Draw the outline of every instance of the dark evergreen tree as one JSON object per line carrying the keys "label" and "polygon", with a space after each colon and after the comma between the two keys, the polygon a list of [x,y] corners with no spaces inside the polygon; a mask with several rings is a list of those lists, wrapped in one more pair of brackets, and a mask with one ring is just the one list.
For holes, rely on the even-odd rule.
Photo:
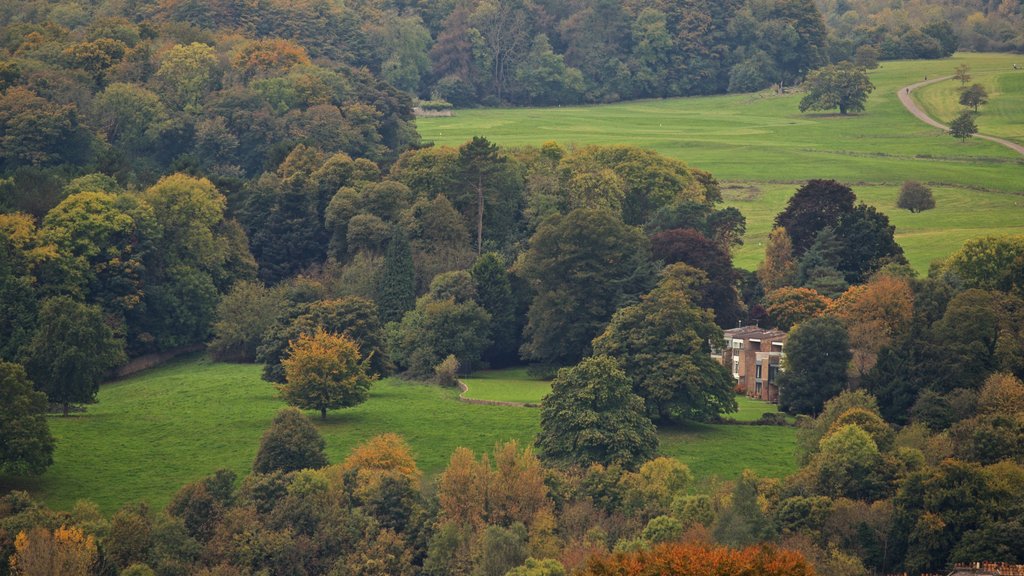
{"label": "dark evergreen tree", "polygon": [[381,273],[377,293],[377,302],[382,323],[395,322],[400,321],[405,312],[414,308],[415,304],[415,274],[409,241],[403,230],[396,226],[393,232],[385,253],[383,269]]}
{"label": "dark evergreen tree", "polygon": [[471,270],[476,286],[476,301],[491,315],[490,332],[491,345],[484,353],[482,359],[493,367],[500,367],[509,365],[517,361],[520,342],[515,310],[516,302],[513,296],[509,273],[496,254],[488,253],[477,259]]}
{"label": "dark evergreen tree", "polygon": [[862,203],[841,217],[835,231],[843,246],[838,268],[850,284],[860,284],[866,282],[871,275],[886,264],[907,264],[901,247],[894,239],[895,227],[889,223],[888,217],[871,206]]}
{"label": "dark evergreen tree", "polygon": [[321,468],[328,463],[324,450],[325,442],[311,421],[297,408],[290,407],[281,410],[275,417],[270,428],[263,435],[253,466],[253,472],[264,474],[277,471],[286,472],[311,468]]}
{"label": "dark evergreen tree", "polygon": [[825,402],[843,390],[847,381],[847,366],[851,358],[848,336],[840,321],[827,317],[808,319],[790,333],[786,346],[786,368],[779,378],[779,406],[781,410],[794,414],[805,414],[814,415],[820,412]]}

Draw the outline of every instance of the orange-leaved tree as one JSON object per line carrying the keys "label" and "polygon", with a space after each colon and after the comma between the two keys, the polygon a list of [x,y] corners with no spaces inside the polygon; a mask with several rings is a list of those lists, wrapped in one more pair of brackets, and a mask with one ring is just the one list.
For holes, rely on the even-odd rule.
{"label": "orange-leaved tree", "polygon": [[779,329],[788,331],[796,324],[821,315],[831,304],[831,299],[810,288],[782,287],[767,293],[763,300],[764,307]]}
{"label": "orange-leaved tree", "polygon": [[321,328],[312,334],[301,336],[290,344],[289,356],[281,362],[285,370],[286,384],[278,387],[282,397],[287,403],[302,409],[314,409],[320,411],[322,418],[326,419],[327,410],[354,406],[366,400],[373,378],[367,375],[367,364],[370,359],[361,360],[358,344],[348,336],[328,333]]}
{"label": "orange-leaved tree", "polygon": [[667,543],[649,549],[593,558],[580,574],[586,576],[736,576],[752,574],[760,576],[814,576],[814,571],[810,563],[798,552],[780,549],[770,546],[754,546],[741,549],[686,543]]}
{"label": "orange-leaved tree", "polygon": [[851,287],[830,304],[827,313],[841,321],[847,329],[853,351],[853,364],[861,378],[875,365],[879,351],[910,330],[914,312],[914,296],[908,279],[889,275],[881,275],[864,284]]}
{"label": "orange-leaved tree", "polygon": [[81,528],[62,526],[51,532],[44,527],[36,527],[28,532],[20,531],[15,540],[15,552],[10,559],[12,573],[19,576],[49,576],[58,574],[64,576],[89,576],[97,560],[98,552],[94,536],[84,536]]}

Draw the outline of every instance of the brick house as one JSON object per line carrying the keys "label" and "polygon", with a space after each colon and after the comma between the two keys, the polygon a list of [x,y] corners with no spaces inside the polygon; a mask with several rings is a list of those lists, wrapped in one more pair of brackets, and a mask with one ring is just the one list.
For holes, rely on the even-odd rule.
{"label": "brick house", "polygon": [[749,326],[724,330],[724,341],[716,345],[712,342],[712,356],[728,369],[737,381],[737,388],[744,392],[746,396],[774,403],[778,401],[777,377],[781,369],[781,362],[784,355],[783,350],[787,335],[784,331],[773,329],[769,330],[754,326]]}

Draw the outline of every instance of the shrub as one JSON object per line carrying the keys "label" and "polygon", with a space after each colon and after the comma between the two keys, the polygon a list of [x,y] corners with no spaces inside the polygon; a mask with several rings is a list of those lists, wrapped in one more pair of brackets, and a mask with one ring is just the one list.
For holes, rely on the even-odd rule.
{"label": "shrub", "polygon": [[434,367],[435,377],[438,384],[448,387],[452,387],[456,386],[458,381],[457,377],[459,368],[459,363],[457,359],[454,355],[448,355],[443,361]]}

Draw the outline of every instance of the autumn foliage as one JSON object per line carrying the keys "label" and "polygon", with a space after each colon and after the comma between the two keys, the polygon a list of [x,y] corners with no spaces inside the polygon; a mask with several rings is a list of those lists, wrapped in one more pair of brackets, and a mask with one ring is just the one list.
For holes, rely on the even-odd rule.
{"label": "autumn foliage", "polygon": [[85,576],[89,575],[98,555],[96,542],[93,536],[85,536],[80,528],[63,526],[51,532],[43,527],[38,527],[26,532],[20,532],[15,540],[15,553],[10,560],[12,574],[20,576]]}
{"label": "autumn foliage", "polygon": [[764,307],[779,328],[787,331],[800,322],[822,315],[832,302],[831,299],[810,288],[783,287],[768,293],[764,299]]}
{"label": "autumn foliage", "polygon": [[757,546],[740,549],[714,547],[704,544],[668,543],[650,549],[599,557],[592,560],[580,574],[586,576],[742,576],[750,575],[765,576],[813,576],[815,571],[801,553],[765,546]]}
{"label": "autumn foliage", "polygon": [[281,395],[289,404],[304,409],[315,409],[321,412],[322,418],[326,418],[326,410],[357,405],[366,400],[373,379],[366,375],[366,361],[361,359],[358,344],[346,335],[329,334],[321,328],[311,335],[303,335],[291,343],[289,358],[282,360],[287,383],[279,388]]}

